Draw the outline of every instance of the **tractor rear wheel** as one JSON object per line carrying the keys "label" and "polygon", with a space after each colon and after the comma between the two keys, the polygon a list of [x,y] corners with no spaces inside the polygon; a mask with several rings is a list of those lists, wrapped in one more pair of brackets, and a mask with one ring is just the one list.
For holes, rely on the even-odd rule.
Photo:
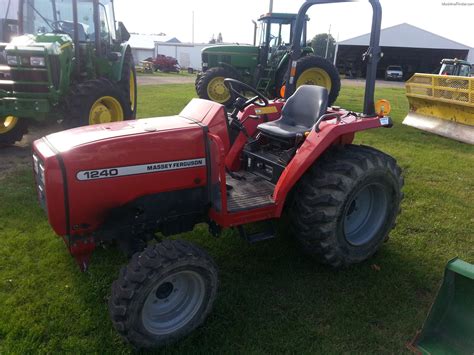
{"label": "tractor rear wheel", "polygon": [[346,266],[364,261],[373,255],[388,237],[390,231],[394,228],[403,195],[401,191],[404,183],[400,168],[393,158],[373,148],[362,146],[348,145],[343,148],[339,147],[330,149],[305,174],[297,185],[294,202],[290,212],[292,227],[295,236],[305,253],[326,264],[336,267]]}
{"label": "tractor rear wheel", "polygon": [[296,77],[296,87],[303,85],[317,85],[325,87],[328,91],[329,96],[328,103],[329,106],[335,102],[339,94],[341,83],[339,75],[335,66],[329,61],[321,57],[313,55],[309,55],[302,58],[297,61],[295,79]]}
{"label": "tractor rear wheel", "polygon": [[116,84],[105,78],[91,80],[78,84],[72,89],[68,105],[70,115],[65,120],[66,127],[69,128],[97,124],[115,122],[131,119],[131,108],[129,100],[124,94],[122,89]]}
{"label": "tractor rear wheel", "polygon": [[226,106],[232,103],[232,97],[228,89],[224,84],[224,79],[228,78],[232,78],[237,79],[235,73],[228,69],[224,67],[215,67],[205,71],[201,76],[199,80],[196,85],[196,89],[197,93],[200,98],[217,102],[222,104]]}
{"label": "tractor rear wheel", "polygon": [[167,240],[161,243],[146,248],[142,253],[134,255],[127,267],[123,268],[118,279],[112,284],[112,292],[109,302],[109,310],[113,325],[126,340],[138,348],[148,348],[161,346],[175,341],[187,335],[204,322],[211,311],[216,296],[218,284],[218,272],[217,267],[212,259],[207,253],[190,242],[179,240]]}
{"label": "tractor rear wheel", "polygon": [[11,145],[18,141],[21,141],[23,135],[27,133],[28,129],[27,128],[27,122],[25,119],[21,119],[15,116],[9,115],[4,117],[0,118],[0,146],[5,145]]}
{"label": "tractor rear wheel", "polygon": [[[130,104],[130,116],[125,119],[135,119],[137,111],[137,86],[136,71],[132,55],[130,50],[126,51],[124,62],[122,68],[122,75],[119,84],[123,91],[125,99],[127,97]],[[153,71],[151,69],[151,74]],[[147,69],[144,70],[147,72]]]}

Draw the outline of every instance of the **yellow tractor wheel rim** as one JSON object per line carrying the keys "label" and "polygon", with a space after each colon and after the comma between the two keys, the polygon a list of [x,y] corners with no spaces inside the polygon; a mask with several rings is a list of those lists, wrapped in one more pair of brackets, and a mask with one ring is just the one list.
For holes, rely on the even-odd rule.
{"label": "yellow tractor wheel rim", "polygon": [[17,124],[19,119],[17,117],[13,116],[7,116],[2,119],[0,117],[0,134],[5,134],[11,131]]}
{"label": "yellow tractor wheel rim", "polygon": [[130,100],[132,112],[135,108],[136,95],[135,92],[135,74],[133,70],[131,68],[130,73]]}
{"label": "yellow tractor wheel rim", "polygon": [[122,121],[124,120],[124,115],[122,107],[120,103],[116,98],[109,96],[104,96],[95,101],[90,110],[89,119],[89,123],[90,125]]}
{"label": "yellow tractor wheel rim", "polygon": [[301,73],[297,80],[296,87],[303,85],[316,85],[324,87],[330,92],[332,87],[332,82],[328,73],[324,70],[320,68],[311,68],[306,70]]}
{"label": "yellow tractor wheel rim", "polygon": [[209,83],[207,87],[207,93],[210,100],[220,103],[224,103],[229,100],[231,96],[229,91],[224,84],[224,77],[214,77]]}

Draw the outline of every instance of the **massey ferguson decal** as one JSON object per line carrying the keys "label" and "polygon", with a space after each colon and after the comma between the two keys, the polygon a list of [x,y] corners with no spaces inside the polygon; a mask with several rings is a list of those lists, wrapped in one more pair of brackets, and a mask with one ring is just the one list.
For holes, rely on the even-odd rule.
{"label": "massey ferguson decal", "polygon": [[196,159],[152,163],[148,164],[101,169],[82,171],[78,172],[76,176],[78,180],[84,181],[89,180],[112,178],[124,176],[136,175],[166,171],[206,166],[206,158],[198,158]]}

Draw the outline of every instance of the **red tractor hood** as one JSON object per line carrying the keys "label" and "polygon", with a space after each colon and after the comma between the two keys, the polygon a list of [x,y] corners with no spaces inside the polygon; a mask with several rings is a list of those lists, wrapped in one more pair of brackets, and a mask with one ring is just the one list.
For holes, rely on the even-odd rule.
{"label": "red tractor hood", "polygon": [[191,125],[197,125],[193,121],[179,116],[168,116],[166,117],[161,117],[138,120],[120,122],[82,127],[52,134],[47,136],[47,140],[58,152],[62,153],[80,146],[96,142],[128,136],[135,136],[152,132],[157,132],[185,128]]}
{"label": "red tractor hood", "polygon": [[201,124],[208,126],[212,132],[213,125],[223,122],[213,122],[213,118],[220,113],[222,115],[223,106],[207,100],[193,99],[182,111],[179,115],[143,119],[81,127],[48,135],[47,139],[52,146],[60,153],[66,152],[74,148],[91,143],[128,136],[135,136],[143,134],[156,133],[164,131],[176,131],[181,129],[185,129]]}

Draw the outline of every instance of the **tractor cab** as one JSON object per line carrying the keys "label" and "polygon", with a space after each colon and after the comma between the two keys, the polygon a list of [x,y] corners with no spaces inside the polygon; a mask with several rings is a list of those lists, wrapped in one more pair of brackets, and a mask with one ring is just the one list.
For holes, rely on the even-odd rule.
{"label": "tractor cab", "polygon": [[116,29],[116,24],[112,0],[103,0],[99,1],[89,0],[21,0],[19,12],[20,22],[20,33],[36,35],[45,42],[52,41],[59,35],[68,35],[63,39],[71,43],[64,43],[64,47],[70,46],[75,50],[76,75],[90,75],[91,67],[90,59],[92,50],[96,57],[97,65],[104,61],[117,61],[117,54],[113,52],[113,48],[118,39],[122,41],[128,40],[130,36],[121,22]]}
{"label": "tractor cab", "polygon": [[[259,63],[262,67],[277,66],[290,47],[295,23],[296,22],[297,14],[278,13],[269,13],[261,16],[258,20],[260,24],[259,33],[259,46],[260,52]],[[306,25],[310,18],[306,16],[306,20],[301,39],[302,45],[306,44],[307,29]]]}
{"label": "tractor cab", "polygon": [[443,59],[440,64],[442,65],[439,74],[440,75],[456,76],[471,77],[471,72],[472,66],[469,62],[455,58],[456,59]]}

